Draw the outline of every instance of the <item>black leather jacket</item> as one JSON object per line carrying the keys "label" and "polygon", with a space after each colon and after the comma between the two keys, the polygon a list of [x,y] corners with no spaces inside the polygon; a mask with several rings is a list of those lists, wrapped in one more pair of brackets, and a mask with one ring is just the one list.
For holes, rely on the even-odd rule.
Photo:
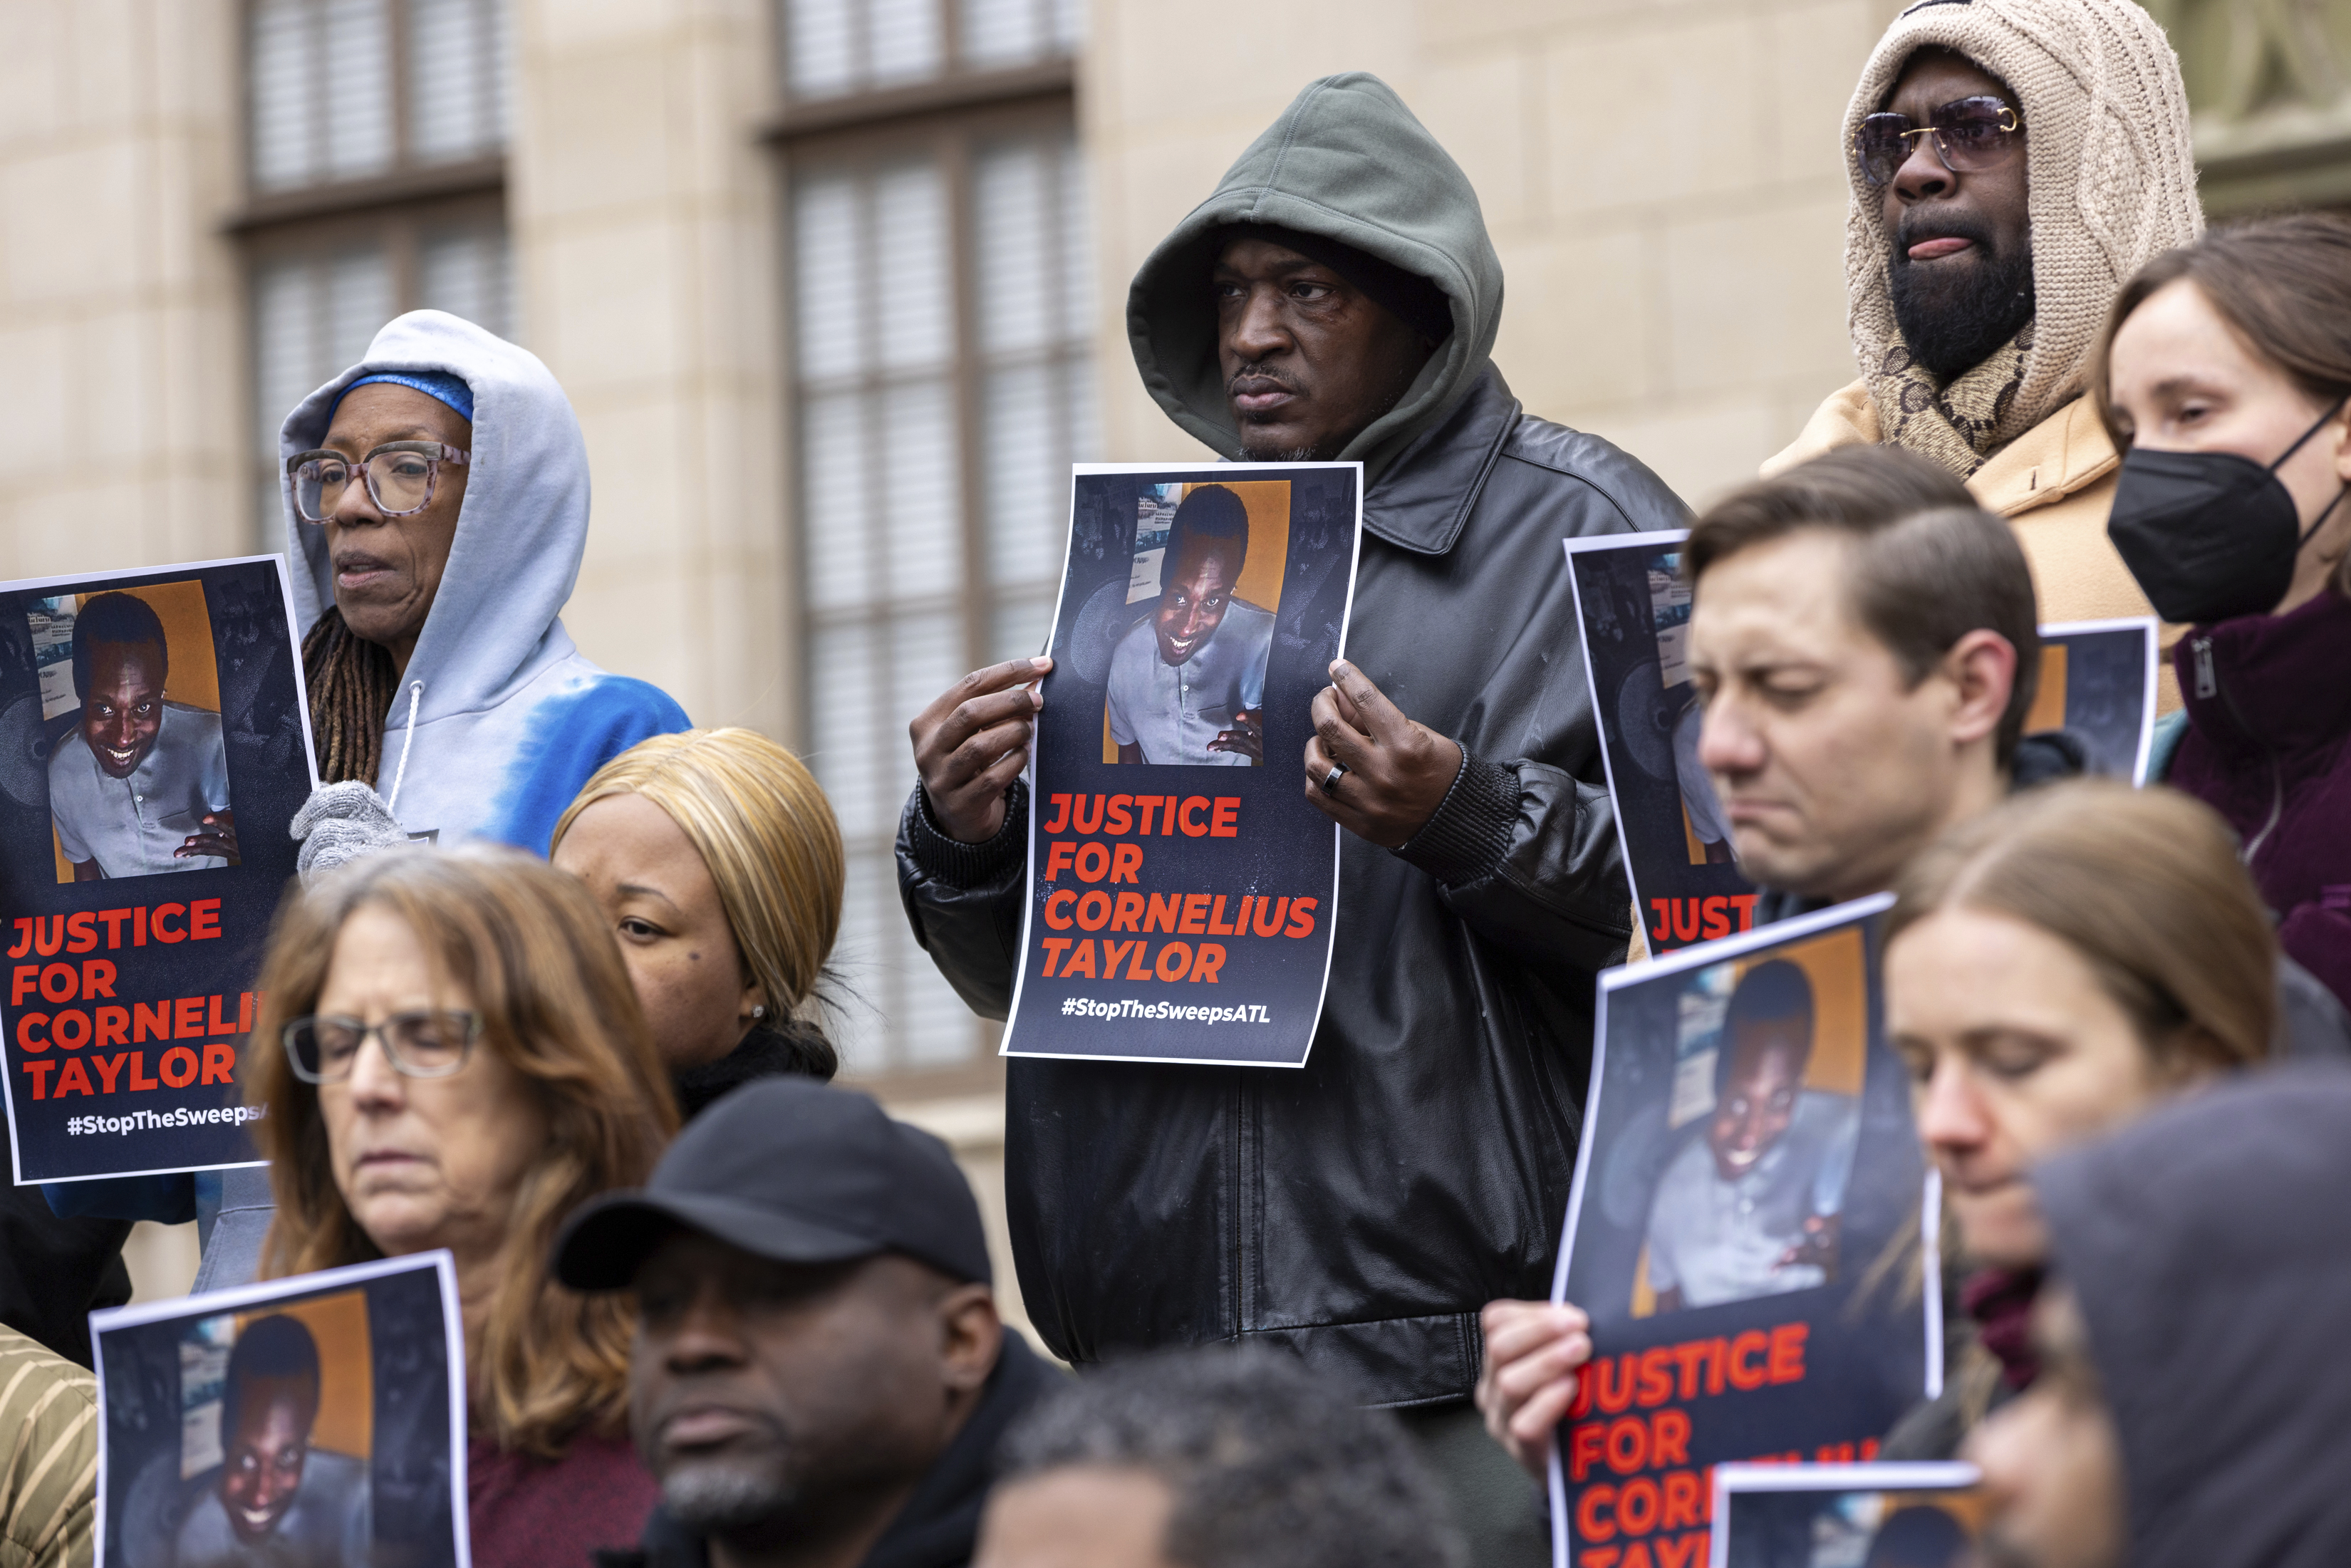
{"label": "black leather jacket", "polygon": [[[1250,1339],[1280,1343],[1353,1381],[1366,1404],[1405,1406],[1458,1399],[1471,1392],[1481,1355],[1478,1312],[1491,1298],[1545,1296],[1570,1187],[1589,1065],[1593,972],[1622,958],[1630,904],[1593,727],[1562,539],[1687,525],[1686,510],[1653,473],[1604,441],[1527,416],[1489,365],[1459,402],[1383,470],[1369,491],[1347,656],[1407,715],[1458,741],[1467,761],[1435,818],[1397,852],[1344,834],[1334,952],[1321,1026],[1303,1070],[1009,1061],[1007,1182],[1012,1239],[1026,1309],[1050,1348],[1074,1364],[1119,1349]],[[1003,831],[987,844],[958,845],[936,832],[918,788],[902,820],[897,864],[914,934],[975,1010],[1002,1019],[1012,990],[1025,866],[1026,791],[1016,786]]]}

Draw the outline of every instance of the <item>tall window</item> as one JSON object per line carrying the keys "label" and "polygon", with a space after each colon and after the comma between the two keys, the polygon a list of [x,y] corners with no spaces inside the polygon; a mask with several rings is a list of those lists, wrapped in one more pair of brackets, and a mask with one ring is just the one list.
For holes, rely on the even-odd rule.
{"label": "tall window", "polygon": [[838,963],[855,996],[841,1043],[850,1070],[865,1075],[970,1065],[992,1048],[993,1031],[975,1019],[914,943],[898,900],[892,848],[898,811],[915,781],[905,728],[912,715],[970,667],[1042,648],[1067,517],[1068,464],[1093,449],[1095,409],[1086,340],[1092,306],[1082,172],[1074,139],[1066,63],[1078,10],[1062,0],[787,0],[783,29],[793,105],[782,128],[789,172],[808,756],[841,819],[852,870]]}
{"label": "tall window", "polygon": [[507,0],[251,0],[245,14],[247,205],[232,225],[244,236],[248,269],[256,528],[266,549],[282,541],[277,475],[277,433],[286,413],[308,392],[358,359],[382,323],[412,308],[445,308],[505,337],[517,331],[503,199],[510,67]]}

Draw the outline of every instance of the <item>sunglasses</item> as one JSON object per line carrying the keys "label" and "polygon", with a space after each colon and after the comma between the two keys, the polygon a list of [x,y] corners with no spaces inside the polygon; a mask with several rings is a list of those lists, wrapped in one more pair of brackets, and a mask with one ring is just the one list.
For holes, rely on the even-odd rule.
{"label": "sunglasses", "polygon": [[1980,96],[1956,99],[1933,110],[1927,125],[1918,125],[1907,116],[1892,112],[1873,113],[1864,119],[1855,137],[1855,152],[1864,178],[1875,188],[1888,184],[1911,154],[1913,138],[1928,137],[1940,162],[1954,174],[1987,170],[2006,160],[2022,141],[2022,125],[2015,110],[1996,97]]}

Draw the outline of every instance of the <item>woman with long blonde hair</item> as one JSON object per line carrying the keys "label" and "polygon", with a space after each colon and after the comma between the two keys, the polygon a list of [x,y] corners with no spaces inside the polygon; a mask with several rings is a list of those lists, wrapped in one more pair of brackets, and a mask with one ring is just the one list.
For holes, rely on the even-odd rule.
{"label": "woman with long blonde hair", "polygon": [[731,727],[655,737],[632,747],[596,771],[555,825],[550,858],[556,867],[580,877],[604,913],[687,1117],[744,1081],[778,1072],[831,1079],[839,1062],[835,1051],[809,1013],[841,923],[846,860],[832,809],[812,775],[789,751],[752,729]]}
{"label": "woman with long blonde hair", "polygon": [[549,1248],[560,1221],[590,1196],[643,1184],[676,1124],[662,1064],[600,913],[576,881],[516,851],[483,848],[388,851],[334,872],[281,909],[264,968],[252,1097],[268,1112],[256,1125],[277,1205],[261,1260],[267,1279],[444,1248],[455,1256],[465,1336],[471,1441],[468,1458],[472,1553],[476,1565],[584,1561],[591,1548],[633,1542],[657,1496],[625,1429],[631,1320],[618,1299],[570,1293],[549,1278]]}

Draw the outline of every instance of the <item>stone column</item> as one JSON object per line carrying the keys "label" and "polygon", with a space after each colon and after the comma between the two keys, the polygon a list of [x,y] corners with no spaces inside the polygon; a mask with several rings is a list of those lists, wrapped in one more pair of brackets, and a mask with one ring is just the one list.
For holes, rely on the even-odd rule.
{"label": "stone column", "polygon": [[587,559],[565,622],[588,655],[609,669],[651,681],[678,698],[698,726],[741,724],[789,737],[796,703],[786,528],[781,285],[772,156],[757,140],[778,95],[768,1],[515,0],[517,78],[508,199],[523,341],[546,361],[570,397],[585,430],[595,493]]}

